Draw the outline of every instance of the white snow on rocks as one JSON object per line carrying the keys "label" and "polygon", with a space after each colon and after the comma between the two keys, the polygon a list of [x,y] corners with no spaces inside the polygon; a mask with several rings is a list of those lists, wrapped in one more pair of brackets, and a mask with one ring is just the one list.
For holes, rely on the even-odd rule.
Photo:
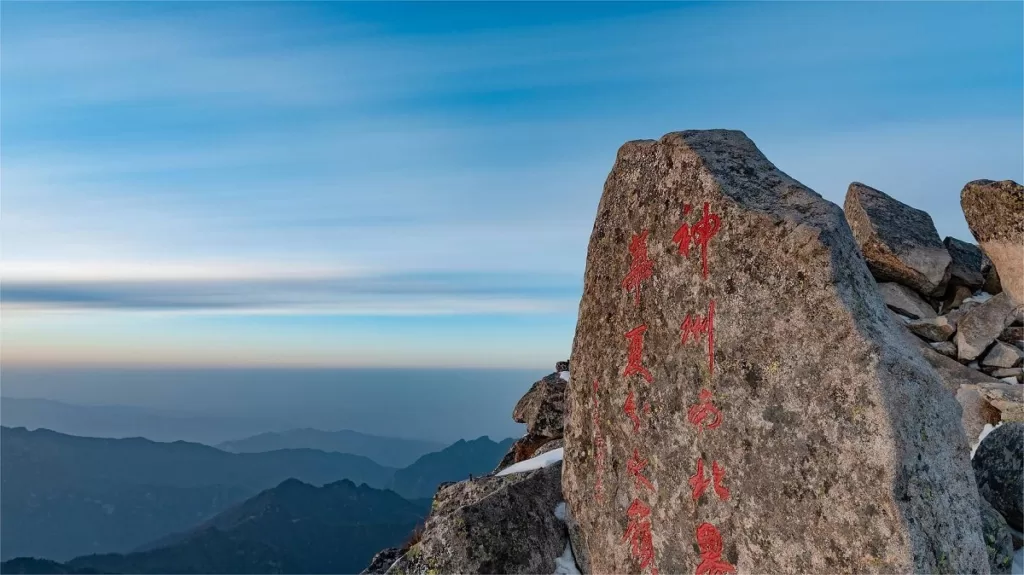
{"label": "white snow on rocks", "polygon": [[566,504],[564,501],[559,503],[556,507],[554,511],[554,515],[560,520],[564,522],[566,519]]}
{"label": "white snow on rocks", "polygon": [[568,542],[562,555],[555,559],[555,568],[554,575],[581,575],[580,571],[577,569],[574,556],[572,552],[571,546]]}
{"label": "white snow on rocks", "polygon": [[525,460],[508,467],[496,474],[498,476],[502,476],[514,473],[520,473],[543,468],[562,461],[564,454],[564,448],[559,448],[544,453],[527,460]]}
{"label": "white snow on rocks", "polygon": [[990,424],[985,424],[980,434],[976,443],[972,445],[971,456],[972,460],[978,448],[987,435],[993,431],[996,428],[1002,425],[1001,421],[994,426]]}
{"label": "white snow on rocks", "polygon": [[562,371],[558,373],[560,378],[561,379],[565,381],[568,382],[570,381],[570,375],[569,371]]}
{"label": "white snow on rocks", "polygon": [[[1020,548],[1022,549],[1017,550],[1014,556],[1011,569],[1011,575],[1024,575],[1024,548]],[[557,566],[557,559],[556,564]]]}

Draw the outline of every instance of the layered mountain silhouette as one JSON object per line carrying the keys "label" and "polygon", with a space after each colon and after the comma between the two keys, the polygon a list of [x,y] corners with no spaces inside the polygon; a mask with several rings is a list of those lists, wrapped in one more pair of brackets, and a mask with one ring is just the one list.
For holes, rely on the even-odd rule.
{"label": "layered mountain silhouette", "polygon": [[144,439],[102,439],[71,436],[50,431],[3,427],[0,431],[0,460],[2,487],[0,491],[0,531],[3,559],[21,556],[34,556],[62,560],[89,553],[129,551],[147,542],[193,526],[263,490],[293,478],[319,485],[345,479],[382,488],[389,484],[395,471],[364,457],[306,449],[235,455],[204,445],[184,442],[160,443]]}
{"label": "layered mountain silhouette", "polygon": [[344,480],[318,487],[292,479],[259,494],[188,531],[163,538],[133,553],[82,556],[63,564],[19,559],[2,564],[2,572],[102,573],[358,573],[380,548],[400,545],[429,510],[429,501],[409,502],[391,491],[376,489]]}
{"label": "layered mountain silhouette", "polygon": [[328,431],[307,428],[264,433],[243,439],[220,443],[217,447],[223,450],[236,453],[246,453],[261,452],[284,449],[307,448],[365,456],[383,465],[394,467],[403,467],[411,464],[423,455],[443,449],[445,444],[433,442],[369,435],[350,430]]}
{"label": "layered mountain silhouette", "polygon": [[391,487],[398,493],[407,498],[427,498],[432,497],[441,483],[466,479],[470,474],[479,476],[492,472],[515,440],[509,438],[498,443],[485,436],[471,441],[461,440],[438,452],[424,455],[411,465],[395,472]]}

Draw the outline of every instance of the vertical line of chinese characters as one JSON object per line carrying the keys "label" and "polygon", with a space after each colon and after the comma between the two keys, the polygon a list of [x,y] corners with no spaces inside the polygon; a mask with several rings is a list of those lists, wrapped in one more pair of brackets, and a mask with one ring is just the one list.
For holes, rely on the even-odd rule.
{"label": "vertical line of chinese characters", "polygon": [[[641,499],[640,495],[655,491],[655,486],[645,474],[644,470],[648,462],[635,447],[627,464],[627,470],[634,478],[635,495],[627,511],[628,524],[621,542],[628,542],[632,558],[637,561],[641,571],[649,569],[651,575],[659,575],[656,565],[651,520],[651,508]],[[629,247],[630,267],[622,283],[623,290],[634,292],[634,305],[639,307],[641,285],[653,275],[653,263],[648,256],[647,240],[649,231],[644,229],[640,234],[633,235]],[[623,334],[627,342],[627,364],[621,375],[627,378],[638,374],[647,385],[653,384],[653,375],[643,364],[644,335],[648,328],[644,322]],[[640,433],[642,428],[641,413],[650,414],[650,405],[646,403],[638,411],[636,396],[629,379],[627,379],[628,394],[623,407],[624,413],[632,423],[634,434]]]}
{"label": "vertical line of chinese characters", "polygon": [[[707,280],[709,272],[708,253],[710,240],[717,234],[721,227],[720,216],[711,212],[709,202],[704,202],[701,220],[691,226],[685,220],[673,236],[673,242],[678,244],[678,253],[685,258],[689,258],[691,245],[695,243],[700,248],[701,278]],[[696,529],[696,538],[701,560],[695,570],[695,575],[723,575],[736,572],[736,568],[721,557],[724,547],[721,532],[710,522],[701,522]],[[707,382],[710,386],[714,376],[714,344],[715,300],[711,299],[707,304],[704,316],[696,312],[686,315],[680,326],[680,346],[705,339],[707,344],[708,370]],[[695,463],[695,473],[689,479],[692,499],[696,503],[710,486],[719,500],[728,501],[730,493],[724,482],[726,470],[717,460],[711,462],[709,477],[703,457],[698,457]],[[697,428],[698,438],[706,430],[715,430],[721,425],[723,416],[719,409],[713,405],[713,392],[704,386],[699,393],[697,403],[691,406],[687,413],[687,421]],[[687,202],[682,210],[684,220],[693,209]]]}

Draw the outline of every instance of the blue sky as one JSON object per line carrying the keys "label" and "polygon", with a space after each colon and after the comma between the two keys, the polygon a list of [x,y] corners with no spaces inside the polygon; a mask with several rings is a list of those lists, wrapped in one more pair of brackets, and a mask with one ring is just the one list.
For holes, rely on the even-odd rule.
{"label": "blue sky", "polygon": [[777,166],[839,204],[850,181],[859,180],[931,213],[941,234],[971,239],[957,202],[962,185],[976,178],[1023,179],[1024,44],[1022,3],[451,3],[2,3],[0,53],[2,169],[3,360],[5,364],[79,364],[545,367],[569,354],[581,288],[586,247],[602,185],[620,144],[684,128],[743,129]]}

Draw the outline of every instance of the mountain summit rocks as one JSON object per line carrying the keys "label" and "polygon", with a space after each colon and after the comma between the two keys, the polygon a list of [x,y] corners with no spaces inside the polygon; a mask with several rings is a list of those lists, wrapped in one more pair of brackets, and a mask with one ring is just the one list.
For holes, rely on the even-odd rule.
{"label": "mountain summit rocks", "polygon": [[1024,186],[1013,181],[976,180],[966,184],[961,193],[961,205],[971,232],[979,242],[982,249],[997,269],[1002,288],[1019,305],[1024,305]]}
{"label": "mountain summit rocks", "polygon": [[910,207],[880,191],[855,181],[849,186],[844,206],[845,215],[870,270],[879,281],[895,281],[929,295],[941,295],[949,279],[952,259],[949,252],[938,235],[931,217],[926,212]]}
{"label": "mountain summit rocks", "polygon": [[[606,183],[589,244],[584,287],[571,361],[562,488],[593,573],[830,572],[985,572],[988,564],[976,490],[957,405],[934,371],[894,327],[841,210],[772,165],[742,132],[716,130],[671,133],[656,141],[634,141],[622,146]],[[876,229],[873,233],[892,265],[894,281],[914,280],[934,293],[944,283],[950,259],[928,219],[928,234],[903,230],[911,250]],[[856,194],[868,212],[895,209],[872,191]],[[923,226],[924,218],[898,211],[889,220]]]}

